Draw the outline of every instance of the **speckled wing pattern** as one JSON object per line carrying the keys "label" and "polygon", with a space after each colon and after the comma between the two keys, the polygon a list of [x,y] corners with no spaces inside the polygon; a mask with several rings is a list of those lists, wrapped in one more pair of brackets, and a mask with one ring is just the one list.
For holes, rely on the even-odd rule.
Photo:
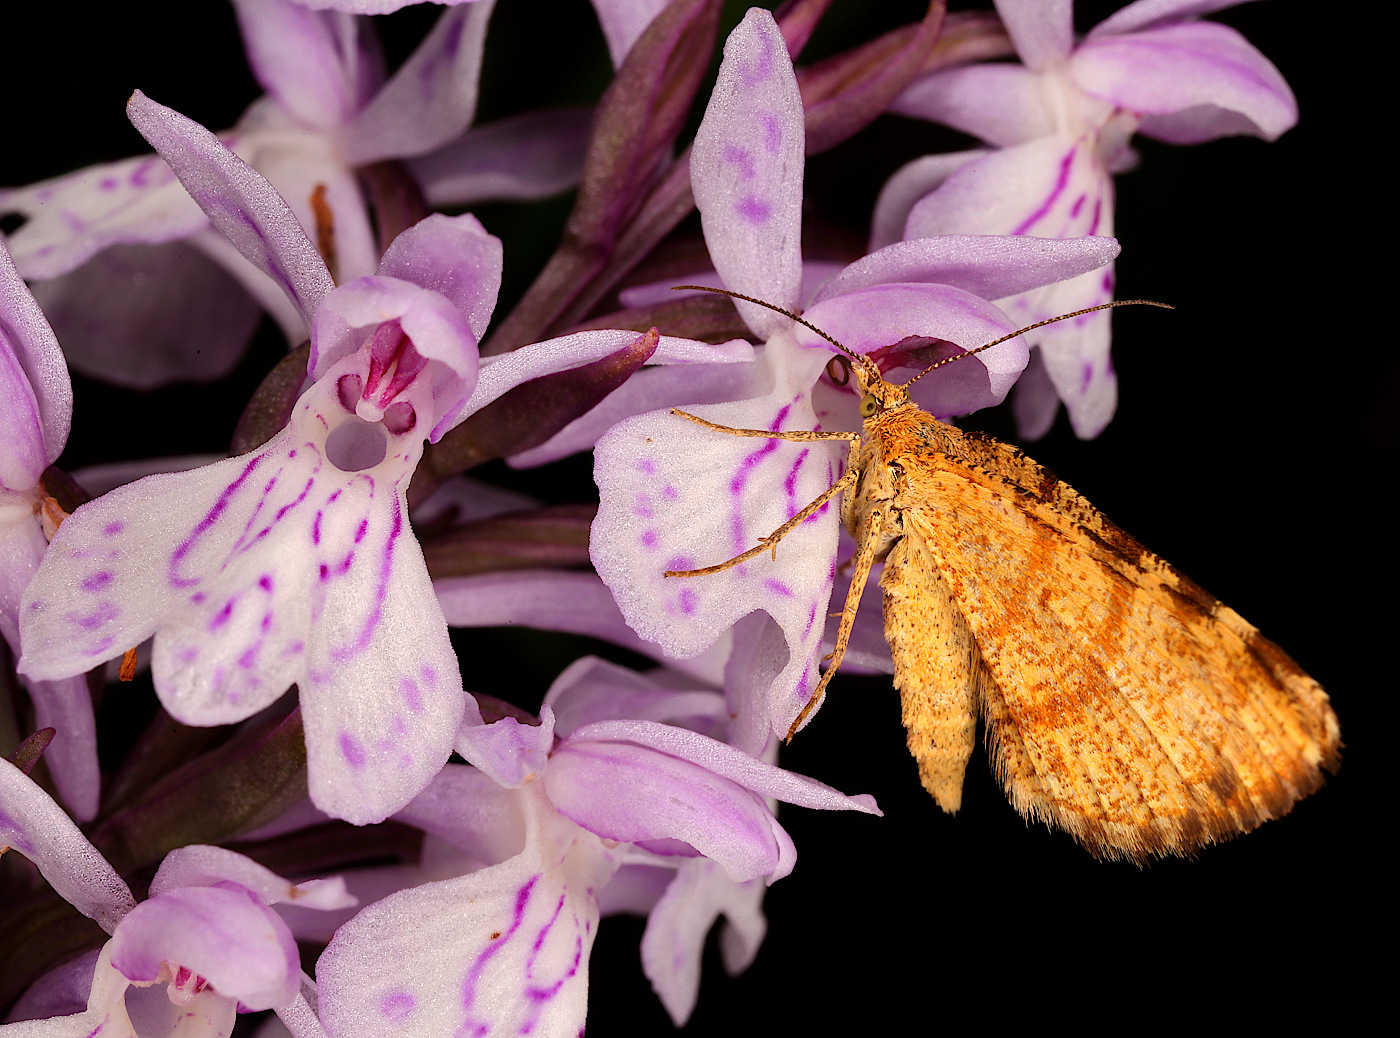
{"label": "speckled wing pattern", "polygon": [[[994,769],[1019,813],[1065,829],[1098,857],[1142,860],[1152,854],[1181,854],[1253,829],[1315,790],[1340,761],[1340,729],[1325,692],[1282,651],[1231,610],[1121,531],[1068,486],[1015,448],[985,436],[964,433],[914,408],[900,408],[867,422],[895,476],[894,510],[903,528],[885,572],[886,624],[910,738],[925,783],[952,764],[939,758],[944,743],[961,752],[949,729],[971,693],[983,718]],[[952,613],[959,613],[977,648],[967,652]]]}

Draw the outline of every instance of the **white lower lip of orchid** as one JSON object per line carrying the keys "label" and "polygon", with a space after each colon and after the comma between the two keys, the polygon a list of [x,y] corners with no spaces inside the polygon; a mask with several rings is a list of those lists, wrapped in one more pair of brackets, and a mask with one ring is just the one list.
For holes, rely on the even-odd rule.
{"label": "white lower lip of orchid", "polygon": [[326,457],[336,468],[346,472],[358,472],[374,467],[384,460],[387,452],[387,436],[381,424],[367,422],[357,417],[350,417],[328,434],[325,446]]}

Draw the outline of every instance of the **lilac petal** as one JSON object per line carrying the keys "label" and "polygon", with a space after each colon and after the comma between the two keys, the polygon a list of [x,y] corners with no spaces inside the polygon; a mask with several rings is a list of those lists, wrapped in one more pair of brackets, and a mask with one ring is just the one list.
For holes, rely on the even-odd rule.
{"label": "lilac petal", "polygon": [[[101,949],[94,949],[51,970],[33,983],[15,1003],[6,1018],[7,1022],[16,1022],[79,1014],[85,1009],[92,989],[96,964],[101,956]],[[4,1033],[24,1034],[20,1029]]]}
{"label": "lilac petal", "polygon": [[552,196],[579,184],[593,111],[582,106],[533,111],[471,128],[461,138],[431,153],[407,161],[408,168],[422,188],[426,201],[435,208],[467,205],[486,200],[532,200]]}
{"label": "lilac petal", "polygon": [[[590,552],[597,572],[610,587],[628,624],[670,656],[683,659],[700,653],[749,611],[764,609],[781,624],[789,643],[789,661],[769,692],[773,727],[784,732],[817,680],[815,659],[830,595],[838,515],[832,501],[778,544],[775,561],[767,551],[729,570],[697,577],[665,578],[664,572],[714,565],[750,548],[826,490],[839,475],[845,443],[806,443],[730,436],[660,411],[623,421],[599,440],[595,455],[595,477],[600,489],[600,509],[592,530]],[[772,343],[765,358],[779,367],[774,394],[759,399],[692,408],[693,413],[717,424],[750,429],[812,429],[815,421],[804,392],[829,356],[829,352],[776,350]]]}
{"label": "lilac petal", "polygon": [[162,155],[209,218],[246,258],[276,281],[300,311],[308,327],[324,296],[335,286],[325,264],[283,199],[262,176],[231,152],[208,130],[186,117],[151,100],[137,90],[128,103],[128,114],[135,126]]}
{"label": "lilac petal", "polygon": [[999,64],[972,64],[940,70],[912,82],[890,106],[890,112],[940,123],[999,146],[1016,144],[1055,132],[1055,123],[1044,101],[1044,86],[1040,77],[1022,66]]}
{"label": "lilac petal", "polygon": [[[403,232],[391,243],[380,264],[379,273],[435,291],[447,297],[466,318],[473,334],[479,340],[484,333],[496,304],[501,278],[503,252],[500,240],[486,232],[478,220],[468,213],[454,218],[436,214],[428,217]],[[490,6],[482,1],[473,9]]]}
{"label": "lilac petal", "polygon": [[1120,245],[1110,237],[1058,239],[991,235],[945,235],[900,241],[867,256],[846,267],[816,294],[815,303],[884,283],[930,282],[950,286],[987,299],[996,299],[1071,278],[1104,267],[1120,253]]}
{"label": "lilac petal", "polygon": [[[411,5],[423,2],[423,0],[295,0],[302,5],[313,10],[333,10],[354,15],[375,15],[390,14]],[[449,6],[464,3],[472,3],[478,0],[433,0],[433,2]]]}
{"label": "lilac petal", "polygon": [[205,227],[186,239],[235,279],[245,292],[270,316],[274,319],[286,338],[289,347],[306,341],[311,329],[295,301],[284,292],[281,286],[250,261],[226,238],[206,221]]}
{"label": "lilac petal", "polygon": [[787,771],[757,759],[737,748],[683,728],[644,720],[624,719],[592,723],[575,731],[565,746],[570,747],[579,742],[627,742],[691,763],[761,795],[808,808],[826,810],[851,810],[882,816],[874,798],[867,794],[849,796],[813,779]]}
{"label": "lilac petal", "polygon": [[911,238],[955,234],[995,234],[1032,235],[1048,239],[1112,235],[1112,183],[1089,141],[1064,137],[1046,137],[1000,150],[962,166],[937,189],[915,205],[909,217],[905,235]]}
{"label": "lilac petal", "polygon": [[996,0],[996,7],[1019,55],[1027,68],[1038,73],[1052,67],[1069,57],[1073,44],[1072,0]]}
{"label": "lilac petal", "polygon": [[[804,155],[803,109],[798,87],[780,30],[768,12],[754,7],[726,41],[719,76],[692,148],[691,183],[713,263],[729,288],[790,309],[797,307],[801,276],[800,225]],[[736,305],[748,326],[764,339],[788,323],[781,315],[741,302]]]}
{"label": "lilac petal", "polygon": [[1175,143],[1196,143],[1226,134],[1248,133],[1272,141],[1297,122],[1297,101],[1277,68],[1234,29],[1212,22],[1190,22],[1144,30],[1128,36],[1108,36],[1087,41],[1071,59],[1071,76],[1084,91],[1142,115],[1168,117],[1142,130]]}
{"label": "lilac petal", "polygon": [[86,822],[95,817],[98,807],[101,781],[98,763],[96,727],[91,695],[85,673],[54,681],[25,681],[35,708],[35,729],[53,727],[56,733],[44,755],[60,797],[79,821]]}
{"label": "lilac petal", "polygon": [[530,807],[530,841],[519,855],[495,866],[455,879],[426,884],[390,896],[365,909],[339,930],[317,964],[319,1012],[328,1032],[337,1038],[434,1038],[447,1034],[477,1035],[498,1034],[576,1035],[583,1029],[586,1007],[588,960],[598,919],[597,895],[615,866],[598,839],[556,815],[534,782],[521,791]]}
{"label": "lilac petal", "polygon": [[658,683],[653,673],[646,675],[589,655],[576,661],[558,676],[546,694],[545,704],[557,714],[556,730],[561,737],[569,737],[578,727],[598,721],[629,718],[676,724],[695,730],[710,729],[721,731],[728,718],[723,696],[714,690],[690,690],[689,686],[670,687]]}
{"label": "lilac petal", "polygon": [[125,388],[148,389],[174,381],[209,381],[227,375],[241,358],[263,312],[234,279],[192,242],[179,241],[156,245],[112,245],[67,275],[34,284],[35,296],[52,323],[72,370]]}
{"label": "lilac petal", "polygon": [[333,130],[348,122],[358,106],[355,76],[355,23],[345,16],[318,14],[291,0],[233,0],[248,62],[256,80],[277,103],[305,127],[321,131]]}
{"label": "lilac petal", "polygon": [[1054,386],[1046,370],[1042,352],[1038,349],[1033,349],[1026,369],[1013,391],[1011,399],[1012,410],[1020,438],[1027,441],[1035,441],[1046,435],[1052,427],[1058,412],[1060,401]]}
{"label": "lilac petal", "polygon": [[46,279],[69,272],[107,246],[119,243],[160,243],[182,238],[208,225],[207,220],[180,185],[170,167],[159,156],[149,155],[96,166],[22,188],[0,189],[0,213],[18,212],[27,218],[25,224],[7,238],[17,266],[28,279]]}
{"label": "lilac petal", "polygon": [[873,214],[869,248],[871,253],[905,238],[905,228],[909,213],[917,201],[940,185],[950,175],[968,162],[989,154],[986,150],[978,149],[960,152],[925,156],[908,163],[893,174],[881,189]]}
{"label": "lilac petal", "polygon": [[481,866],[496,865],[521,853],[526,844],[526,816],[536,794],[530,790],[523,792],[506,788],[477,768],[449,763],[395,818],[449,844]]}
{"label": "lilac petal", "polygon": [[727,919],[720,942],[727,973],[736,975],[752,963],[768,927],[761,908],[765,886],[755,881],[736,883],[713,861],[701,859],[684,862],[676,872],[675,877],[650,913],[641,943],[642,968],[677,1028],[686,1024],[697,1000],[704,945],[710,928],[721,914]]}
{"label": "lilac petal", "polygon": [[32,861],[52,887],[79,911],[95,921],[110,934],[136,904],[127,885],[60,807],[24,773],[6,760],[0,760],[0,846],[12,848]]}
{"label": "lilac petal", "polygon": [[185,887],[161,893],[138,905],[123,920],[112,940],[111,964],[135,984],[159,980],[164,963],[172,963],[205,978],[219,994],[236,999],[253,1011],[287,1003],[296,993],[301,969],[294,939],[279,918],[244,889],[231,885],[215,887]]}
{"label": "lilac petal", "polygon": [[626,625],[609,590],[595,574],[545,570],[525,571],[439,579],[433,585],[449,625],[462,627],[518,625],[596,637],[669,664],[700,679],[718,683],[727,649],[727,640],[721,640],[714,649],[686,661],[667,660],[652,643],[642,640]]}
{"label": "lilac petal", "polygon": [[666,6],[668,0],[593,0],[593,5],[605,38],[614,69],[619,68],[631,47],[660,10]]}
{"label": "lilac petal", "polygon": [[67,440],[72,414],[72,390],[63,353],[47,320],[20,277],[4,242],[0,239],[0,400],[6,401],[0,424],[0,490],[27,490],[35,486],[42,471],[59,456]]}
{"label": "lilac petal", "polygon": [[357,900],[347,894],[343,877],[294,884],[242,854],[221,847],[206,845],[187,845],[166,855],[150,885],[150,894],[154,896],[183,887],[218,885],[227,882],[235,883],[259,899],[262,904],[294,903],[303,907],[330,910],[355,906]]}
{"label": "lilac petal", "polygon": [[515,717],[506,717],[490,724],[472,723],[464,724],[453,746],[463,758],[506,788],[517,789],[544,772],[554,741],[554,720],[552,710],[547,707],[542,710],[540,726],[522,725]]}
{"label": "lilac petal", "polygon": [[[968,292],[940,284],[887,284],[874,286],[826,300],[807,311],[806,318],[858,354],[868,353],[913,337],[945,340],[969,350],[1009,334],[1016,327],[997,307]],[[1027,345],[1019,336],[959,364],[953,364],[920,381],[913,391],[918,404],[937,416],[964,414],[1002,401],[1028,361]],[[800,329],[796,338],[801,345],[814,351],[829,350],[822,339],[806,329]],[[900,367],[884,372],[892,381],[902,381],[916,374],[921,367]]]}
{"label": "lilac petal", "polygon": [[631,842],[668,839],[680,840],[720,864],[736,883],[767,876],[775,880],[790,872],[795,855],[789,838],[758,795],[700,765],[644,747],[618,741],[590,739],[576,735],[558,747],[544,776],[545,789],[560,813],[604,839]]}
{"label": "lilac petal", "polygon": [[351,165],[363,165],[383,159],[423,154],[458,137],[470,124],[475,116],[482,50],[494,0],[479,0],[445,11],[423,41],[345,130],[345,158]]}
{"label": "lilac petal", "polygon": [[1087,38],[1092,39],[1108,35],[1125,34],[1165,22],[1203,16],[1238,4],[1246,0],[1136,0],[1116,12],[1090,30]]}

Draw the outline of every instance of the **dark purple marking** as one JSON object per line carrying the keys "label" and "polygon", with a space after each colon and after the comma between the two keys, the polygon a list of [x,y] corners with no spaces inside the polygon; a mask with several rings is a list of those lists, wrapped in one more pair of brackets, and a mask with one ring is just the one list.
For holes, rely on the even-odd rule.
{"label": "dark purple marking", "polygon": [[359,769],[366,763],[367,757],[364,747],[354,735],[346,731],[342,731],[339,738],[340,749],[347,762],[354,768]]}
{"label": "dark purple marking", "polygon": [[108,176],[102,178],[99,182],[99,189],[105,192],[113,190],[119,186],[120,182],[118,178]]}
{"label": "dark purple marking", "polygon": [[319,579],[323,584],[329,580],[329,568],[327,564],[321,563],[319,566]]}
{"label": "dark purple marking", "polygon": [[668,484],[662,489],[661,493],[664,498],[668,500],[676,500],[679,496],[678,490],[673,486]]}
{"label": "dark purple marking", "polygon": [[112,571],[100,571],[86,577],[81,583],[82,590],[89,592],[95,592],[103,589],[112,584],[114,577]]}
{"label": "dark purple marking", "polygon": [[673,571],[682,571],[696,568],[692,557],[683,555],[671,557],[665,564],[665,569]]}
{"label": "dark purple marking", "polygon": [[[476,989],[490,959],[501,951],[522,926],[525,912],[533,888],[541,877],[537,875],[530,878],[518,892],[514,906],[513,919],[507,930],[480,953],[464,978],[462,990],[462,1002],[464,1009],[470,1010],[476,998]],[[483,1027],[477,1033],[486,1033],[487,1028]]]}
{"label": "dark purple marking", "polygon": [[381,1015],[388,1019],[398,1022],[405,1021],[416,1005],[416,1001],[409,993],[398,991],[385,996],[381,1001],[379,1007]]}
{"label": "dark purple marking", "polygon": [[656,549],[658,542],[658,535],[656,530],[650,529],[643,532],[640,538],[640,542],[642,546],[648,549]]}
{"label": "dark purple marking", "polygon": [[[389,536],[384,546],[375,591],[374,603],[354,644],[350,646],[333,648],[330,654],[333,662],[342,663],[370,646],[374,632],[382,621],[384,605],[387,598],[388,588],[393,575],[393,554],[395,545],[403,530],[402,508],[395,506]],[[353,553],[346,561],[347,567]]]}
{"label": "dark purple marking", "polygon": [[312,529],[312,536],[313,546],[319,546],[321,538],[321,525],[323,520],[324,514],[323,510],[318,509],[313,520]]}
{"label": "dark purple marking", "polygon": [[265,612],[260,623],[260,633],[265,635],[271,630],[274,623],[274,613],[270,610]]}
{"label": "dark purple marking", "polygon": [[817,616],[817,603],[813,602],[809,608],[809,615],[804,630],[804,635],[810,634],[816,622]]}
{"label": "dark purple marking", "polygon": [[[308,478],[306,483],[299,495],[294,500],[280,507],[269,523],[255,536],[255,540],[265,538],[271,531],[288,513],[306,500],[315,484],[315,478]],[[273,485],[269,484],[269,491]]]}
{"label": "dark purple marking", "polygon": [[735,212],[750,222],[757,224],[765,223],[772,216],[772,207],[769,203],[755,195],[750,194],[739,200],[735,205]]}
{"label": "dark purple marking", "polygon": [[363,540],[367,532],[369,523],[367,518],[362,518],[358,525],[353,539],[353,543],[358,544]]}
{"label": "dark purple marking", "polygon": [[751,181],[755,175],[756,167],[752,154],[745,148],[726,141],[722,147],[721,156],[724,161],[737,168],[741,182]]}
{"label": "dark purple marking", "polygon": [[245,669],[250,669],[255,665],[259,647],[256,645],[249,648],[242,653],[237,661],[240,668]]}
{"label": "dark purple marking", "polygon": [[1100,224],[1102,213],[1102,199],[1101,197],[1096,200],[1092,219],[1085,235],[1091,236],[1095,235]]}
{"label": "dark purple marking", "polygon": [[638,494],[634,499],[633,510],[633,514],[642,518],[653,518],[655,513],[648,495],[642,494]]}
{"label": "dark purple marking", "polygon": [[273,592],[273,582],[270,574],[262,574],[258,581],[258,587],[267,593]]}
{"label": "dark purple marking", "polygon": [[124,530],[124,523],[120,521],[114,521],[106,524],[103,528],[102,533],[107,537],[115,536]]}
{"label": "dark purple marking", "polygon": [[400,686],[404,700],[408,707],[413,713],[418,714],[422,712],[422,698],[417,683],[406,677],[401,680]]}
{"label": "dark purple marking", "polygon": [[796,497],[796,484],[799,473],[803,464],[810,453],[810,448],[803,448],[790,470],[784,481],[784,487],[786,495],[790,500]]}
{"label": "dark purple marking", "polygon": [[1102,282],[1102,290],[1111,297],[1114,287],[1114,273],[1111,267],[1104,274]]}
{"label": "dark purple marking", "polygon": [[1087,199],[1087,194],[1081,193],[1071,207],[1069,215],[1071,219],[1077,217]]}
{"label": "dark purple marking", "polygon": [[198,582],[198,578],[182,578],[177,575],[180,565],[193,548],[196,541],[217,523],[228,507],[230,501],[247,479],[267,458],[267,454],[258,454],[251,459],[237,478],[227,486],[214,505],[180,546],[175,550],[170,559],[167,578],[171,586],[179,588],[190,586]]}
{"label": "dark purple marking", "polygon": [[108,634],[99,639],[98,641],[89,645],[85,655],[104,659],[108,657],[105,655],[112,647],[115,641],[115,635]]}
{"label": "dark purple marking", "polygon": [[290,643],[286,649],[286,654],[299,655],[305,651],[305,643],[299,639]]}
{"label": "dark purple marking", "polygon": [[1034,224],[1048,213],[1067,185],[1070,171],[1075,153],[1075,149],[1071,148],[1061,161],[1056,183],[1042,205],[1010,233],[1014,235],[1026,235]]}
{"label": "dark purple marking", "polygon": [[763,111],[758,113],[757,117],[763,130],[765,148],[771,154],[778,154],[782,141],[781,126],[778,119],[770,112]]}
{"label": "dark purple marking", "polygon": [[335,490],[327,499],[327,504],[333,504],[342,494],[344,489],[343,487]]}
{"label": "dark purple marking", "polygon": [[698,593],[693,589],[689,588],[685,588],[681,590],[678,600],[682,612],[687,615],[692,615],[698,607],[699,601]]}
{"label": "dark purple marking", "polygon": [[194,662],[199,656],[199,651],[197,647],[189,646],[181,650],[177,655],[177,659],[183,664],[189,664]]}
{"label": "dark purple marking", "polygon": [[774,578],[767,578],[764,582],[764,587],[776,594],[786,597],[795,597],[795,593],[783,582]]}
{"label": "dark purple marking", "polygon": [[1087,362],[1083,365],[1080,394],[1086,393],[1093,380],[1094,370],[1094,364]]}
{"label": "dark purple marking", "polygon": [[640,458],[637,463],[638,469],[645,474],[654,474],[657,468],[656,463],[653,459],[647,458]]}
{"label": "dark purple marking", "polygon": [[207,600],[207,593],[200,591],[191,595],[189,599],[190,602],[195,605],[201,605]]}
{"label": "dark purple marking", "polygon": [[91,612],[85,615],[73,613],[67,615],[68,620],[84,630],[95,630],[115,619],[120,613],[116,605],[109,600],[101,603]]}
{"label": "dark purple marking", "polygon": [[760,50],[751,66],[741,62],[739,66],[740,80],[745,87],[752,88],[767,79],[772,73],[774,61],[770,42],[767,36],[759,34],[752,38]]}
{"label": "dark purple marking", "polygon": [[420,678],[429,689],[436,688],[438,681],[438,677],[434,668],[425,665],[420,668]]}
{"label": "dark purple marking", "polygon": [[215,631],[226,624],[230,619],[238,599],[237,595],[230,598],[225,604],[223,608],[212,618],[209,624],[209,631]]}

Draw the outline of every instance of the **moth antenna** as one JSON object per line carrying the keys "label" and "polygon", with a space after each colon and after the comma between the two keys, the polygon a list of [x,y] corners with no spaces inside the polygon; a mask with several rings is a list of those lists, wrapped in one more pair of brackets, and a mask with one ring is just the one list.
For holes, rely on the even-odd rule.
{"label": "moth antenna", "polygon": [[1039,321],[968,351],[938,361],[918,373],[903,384],[905,388],[937,368],[970,357],[1039,327],[1102,310],[1126,305],[1147,305],[1174,310],[1172,305],[1145,299],[1132,299],[1130,300],[1117,300]]}
{"label": "moth antenna", "polygon": [[857,354],[822,330],[798,315],[761,299],[725,289],[698,285],[676,285],[671,290],[695,290],[721,294],[752,303],[781,314],[797,322],[820,336],[861,365],[869,378],[873,381],[882,381],[878,369],[867,357]]}

